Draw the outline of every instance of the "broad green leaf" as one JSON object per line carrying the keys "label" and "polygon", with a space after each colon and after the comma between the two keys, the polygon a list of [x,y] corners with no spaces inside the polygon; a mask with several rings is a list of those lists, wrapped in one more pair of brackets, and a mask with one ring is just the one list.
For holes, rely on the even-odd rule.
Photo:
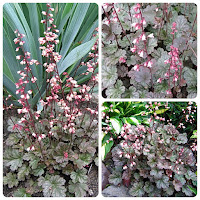
{"label": "broad green leaf", "polygon": [[108,67],[104,65],[102,65],[102,84],[103,86],[101,87],[106,88],[114,85],[118,77],[117,73],[117,69],[116,66],[110,66]]}
{"label": "broad green leaf", "polygon": [[165,175],[163,175],[162,178],[156,181],[157,188],[161,189],[161,188],[165,189],[169,187],[169,177]]}
{"label": "broad green leaf", "polygon": [[170,109],[160,109],[155,111],[157,115],[158,114],[162,114],[166,112],[166,111]]}
{"label": "broad green leaf", "polygon": [[18,185],[19,182],[18,181],[16,174],[10,172],[6,174],[7,175],[3,177],[3,183],[4,185],[8,185],[9,188],[13,188],[13,187]]}
{"label": "broad green leaf", "polygon": [[125,86],[124,86],[122,81],[121,80],[117,80],[117,83],[116,81],[115,85],[108,87],[106,91],[106,94],[108,98],[121,98],[121,96],[125,91]]}
{"label": "broad green leaf", "polygon": [[137,87],[131,86],[130,86],[128,90],[127,88],[123,94],[122,93],[122,98],[139,98],[139,93],[136,88]]}
{"label": "broad green leaf", "polygon": [[69,158],[65,158],[64,155],[65,152],[68,152],[69,148],[69,144],[61,142],[57,145],[57,146],[55,150],[54,149],[53,157],[56,161],[58,163],[62,163],[66,162],[67,165],[68,159]]}
{"label": "broad green leaf", "polygon": [[105,134],[107,133],[103,133],[102,144],[103,145],[111,138],[111,134],[109,133]]}
{"label": "broad green leaf", "polygon": [[114,143],[113,141],[109,141],[109,143],[105,143],[102,147],[102,158],[105,159],[107,154],[109,153]]}
{"label": "broad green leaf", "polygon": [[6,140],[6,144],[7,146],[11,146],[17,144],[18,143],[20,139],[18,135],[15,133],[14,134],[10,134]]}
{"label": "broad green leaf", "polygon": [[135,125],[139,125],[140,123],[138,119],[135,117],[134,116],[126,118],[127,122],[130,124]]}
{"label": "broad green leaf", "polygon": [[73,183],[87,183],[88,178],[86,174],[87,172],[88,171],[84,168],[82,169],[78,169],[76,170],[77,171],[71,172],[70,178],[71,178]]}
{"label": "broad green leaf", "polygon": [[186,181],[183,175],[181,175],[175,174],[174,178],[180,181],[183,186],[186,182]]}
{"label": "broad green leaf", "polygon": [[29,153],[25,153],[23,157],[24,160],[29,161],[30,166],[33,170],[36,169],[40,160],[40,158],[33,153],[31,152],[27,152]]}
{"label": "broad green leaf", "polygon": [[197,130],[195,130],[194,129],[193,134],[190,138],[198,139],[197,138]]}
{"label": "broad green leaf", "polygon": [[15,192],[14,190],[13,197],[31,197],[31,195],[29,192],[28,194],[25,188],[21,188],[17,189]]}
{"label": "broad green leaf", "polygon": [[18,180],[23,181],[25,180],[26,176],[28,176],[30,172],[30,168],[24,164],[23,163],[22,168],[21,166],[18,170],[18,175],[17,173]]}
{"label": "broad green leaf", "polygon": [[187,186],[196,196],[197,194],[197,189],[192,187],[188,185]]}
{"label": "broad green leaf", "polygon": [[187,170],[187,173],[185,175],[186,179],[196,181],[197,180],[197,176],[196,173],[192,172],[191,170]]}
{"label": "broad green leaf", "polygon": [[109,183],[116,185],[120,184],[122,181],[122,173],[117,171],[114,171],[111,175],[110,173],[109,179]]}
{"label": "broad green leaf", "polygon": [[70,175],[74,170],[73,165],[70,163],[66,165],[62,170],[63,174],[68,175]]}
{"label": "broad green leaf", "polygon": [[92,159],[91,155],[88,153],[82,153],[81,155],[80,153],[78,159],[76,159],[73,161],[75,165],[77,165],[78,168],[81,169],[85,166],[91,163]]}
{"label": "broad green leaf", "polygon": [[50,179],[49,177],[47,181],[46,179],[42,185],[44,197],[64,197],[66,196],[65,192],[66,194],[65,182],[66,182],[64,178],[63,178],[58,175],[54,175],[56,176],[50,176]]}
{"label": "broad green leaf", "polygon": [[144,183],[141,181],[139,182],[135,182],[131,188],[130,187],[129,193],[131,196],[138,197],[142,197],[145,193],[145,192],[143,188],[144,187]]}
{"label": "broad green leaf", "polygon": [[150,181],[146,181],[144,187],[144,191],[148,193],[150,193],[154,190],[154,186]]}
{"label": "broad green leaf", "polygon": [[75,194],[75,197],[82,197],[86,196],[86,192],[88,189],[88,185],[85,183],[73,183],[70,179],[69,183],[69,187],[68,185],[69,191],[69,192]]}
{"label": "broad green leaf", "polygon": [[88,152],[89,153],[92,155],[94,155],[96,151],[96,144],[94,142],[90,141],[83,140],[79,146],[80,151],[84,153]]}
{"label": "broad green leaf", "polygon": [[23,154],[16,149],[7,148],[4,153],[4,158],[5,166],[10,166],[10,169],[13,171],[17,170],[18,168],[22,166],[23,160]]}
{"label": "broad green leaf", "polygon": [[174,188],[173,185],[171,185],[167,188],[163,190],[167,193],[167,194],[171,196],[171,194],[172,196],[174,192]]}
{"label": "broad green leaf", "polygon": [[43,164],[39,164],[36,169],[33,170],[33,175],[36,176],[42,176],[40,175],[44,174],[45,171],[43,170],[47,167]]}
{"label": "broad green leaf", "polygon": [[165,171],[155,168],[150,171],[150,175],[154,176],[156,180],[157,179],[161,179],[163,175],[163,172]]}
{"label": "broad green leaf", "polygon": [[111,122],[113,128],[118,135],[121,131],[121,129],[123,125],[121,120],[116,118],[110,118],[110,122]]}
{"label": "broad green leaf", "polygon": [[104,62],[103,60],[103,65],[106,65],[108,67],[112,66],[116,66],[116,65],[119,61],[120,57],[126,57],[126,51],[121,49],[118,49],[117,52],[116,52],[113,54],[109,56],[106,56],[105,54],[105,59],[103,56]]}
{"label": "broad green leaf", "polygon": [[183,74],[185,81],[186,79],[187,85],[187,90],[189,94],[187,95],[190,96],[192,98],[196,97],[197,89],[197,74],[196,70],[193,69],[188,67],[184,67],[183,70]]}

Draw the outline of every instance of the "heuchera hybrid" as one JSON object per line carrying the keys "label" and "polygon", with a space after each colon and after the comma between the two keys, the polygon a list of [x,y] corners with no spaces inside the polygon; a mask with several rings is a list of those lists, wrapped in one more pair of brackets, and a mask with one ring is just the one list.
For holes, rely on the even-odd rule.
{"label": "heuchera hybrid", "polygon": [[[196,94],[196,68],[197,64],[196,59],[196,50],[197,46],[196,39],[196,31],[197,21],[196,6],[193,4],[148,4],[114,3],[107,3],[102,6],[103,13],[102,30],[102,54],[103,52],[102,82],[103,96],[110,98],[161,98],[166,97],[170,98],[185,97],[194,97]],[[191,14],[189,10],[193,9],[195,12]]]}
{"label": "heuchera hybrid", "polygon": [[[128,188],[129,195],[138,197],[145,196],[194,196],[193,190],[196,186],[197,182],[197,175],[195,174],[196,162],[196,155],[197,145],[196,140],[189,140],[189,135],[185,132],[186,124],[196,124],[194,114],[196,111],[196,106],[191,102],[189,102],[187,107],[183,109],[181,118],[177,119],[177,127],[172,124],[176,122],[171,119],[166,119],[160,114],[170,109],[169,105],[158,102],[149,102],[138,105],[135,103],[132,109],[136,116],[132,115],[129,119],[131,104],[130,102],[120,109],[117,103],[113,106],[112,103],[105,104],[104,111],[102,114],[102,119],[103,123],[102,131],[104,135],[103,141],[109,145],[106,148],[112,147],[111,144],[115,147],[111,149],[112,155],[112,161],[113,165],[109,179],[109,183],[118,186],[122,184]],[[119,108],[123,114],[117,116],[117,111]],[[105,157],[105,163],[111,163],[107,162],[109,157]],[[142,108],[145,104],[145,108],[142,112],[139,108]],[[197,138],[193,136],[190,138]]]}
{"label": "heuchera hybrid", "polygon": [[[89,53],[87,63],[82,62],[78,67],[85,65],[88,67],[86,72],[81,75],[91,74],[91,79],[85,84],[79,85],[76,80],[69,76],[68,72],[63,72],[64,79],[59,74],[57,64],[62,57],[55,50],[55,45],[59,44],[58,33],[59,31],[54,23],[53,14],[54,9],[47,3],[47,10],[42,12],[44,19],[41,20],[45,27],[44,37],[40,37],[38,40],[41,46],[40,49],[45,61],[43,65],[46,72],[46,93],[41,95],[40,90],[37,84],[37,77],[33,76],[31,67],[33,64],[42,65],[38,61],[31,58],[31,54],[24,51],[24,43],[23,38],[25,35],[16,30],[15,33],[17,37],[13,41],[17,45],[16,50],[23,53],[15,58],[20,61],[20,64],[25,66],[23,70],[16,72],[21,76],[18,82],[15,84],[17,89],[16,93],[21,95],[18,101],[23,107],[17,109],[20,118],[11,116],[8,122],[8,130],[12,132],[6,141],[7,146],[4,155],[5,166],[9,166],[11,171],[4,178],[4,183],[10,188],[17,186],[19,181],[27,181],[28,188],[32,187],[31,193],[27,188],[25,191],[29,195],[42,191],[44,196],[56,196],[58,197],[70,195],[67,192],[71,193],[76,196],[85,196],[87,191],[89,190],[88,185],[87,169],[94,160],[97,162],[97,151],[96,153],[98,131],[97,122],[98,110],[97,99],[95,99],[93,92],[94,87],[98,84],[98,74],[95,75],[94,71],[98,66],[98,39]],[[32,92],[31,87],[36,87],[40,96],[40,102],[37,110],[33,110],[29,101]],[[9,95],[4,101],[4,110],[9,110],[13,108],[13,105],[7,105],[7,100],[12,97]],[[66,181],[62,176],[69,176],[69,182]],[[33,180],[37,181],[31,185],[29,184]],[[94,105],[91,109],[91,104],[94,100]],[[15,194],[21,192],[20,188]],[[64,92],[67,88],[69,92]],[[96,37],[96,33],[92,36]]]}

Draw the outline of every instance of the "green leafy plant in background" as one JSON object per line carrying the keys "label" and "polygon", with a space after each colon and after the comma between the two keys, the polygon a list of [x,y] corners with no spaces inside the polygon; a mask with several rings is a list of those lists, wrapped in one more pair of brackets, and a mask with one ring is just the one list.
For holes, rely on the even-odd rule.
{"label": "green leafy plant in background", "polygon": [[[127,187],[129,192],[128,196],[192,196],[196,195],[197,181],[197,176],[195,172],[196,168],[197,149],[196,130],[197,126],[196,121],[196,104],[192,102],[187,103],[183,102],[171,102],[167,103],[161,102],[103,102],[102,119],[102,151],[105,152],[102,159],[105,164],[111,172],[109,176],[108,180],[111,185],[118,186],[123,185]],[[172,118],[171,114],[175,115]],[[109,185],[107,189],[108,193]]]}
{"label": "green leafy plant in background", "polygon": [[[3,9],[3,76],[3,83],[5,91],[12,95],[12,103],[19,106],[21,105],[16,100],[20,97],[16,92],[15,83],[21,77],[16,72],[23,69],[19,62],[16,60],[16,56],[21,50],[19,52],[15,52],[16,46],[13,42],[15,36],[14,31],[17,30],[26,36],[24,39],[25,43],[24,46],[24,50],[31,53],[32,59],[36,60],[41,64],[37,65],[35,64],[31,67],[33,75],[38,79],[37,83],[41,94],[44,95],[47,87],[46,78],[48,78],[42,65],[46,62],[41,54],[41,50],[39,47],[38,38],[44,34],[45,26],[39,22],[45,19],[41,13],[46,10],[46,5],[41,3],[40,4],[34,3],[5,3]],[[83,3],[85,4],[66,3],[68,4],[60,3],[53,3],[52,5],[55,13],[54,18],[54,22],[57,26],[57,30],[59,30],[58,37],[60,42],[56,47],[56,51],[59,52],[62,58],[58,64],[58,68],[60,76],[65,71],[77,80],[79,84],[83,83],[89,80],[91,76],[91,73],[86,76],[81,75],[87,71],[87,67],[85,63],[94,58],[88,56],[88,54],[98,38],[93,36],[98,25],[98,6],[95,4]],[[40,99],[39,91],[33,84],[29,84],[29,89],[33,90],[33,97],[30,99],[32,108],[37,104]]]}

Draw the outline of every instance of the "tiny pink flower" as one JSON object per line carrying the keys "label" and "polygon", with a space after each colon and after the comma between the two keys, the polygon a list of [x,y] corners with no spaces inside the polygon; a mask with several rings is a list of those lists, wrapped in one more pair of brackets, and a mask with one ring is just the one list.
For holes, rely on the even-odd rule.
{"label": "tiny pink flower", "polygon": [[66,152],[64,152],[64,158],[68,159],[66,158],[68,158],[68,153]]}
{"label": "tiny pink flower", "polygon": [[138,53],[139,56],[143,58],[144,58],[144,50],[140,50]]}
{"label": "tiny pink flower", "polygon": [[171,90],[167,90],[166,92],[168,95],[172,94]]}
{"label": "tiny pink flower", "polygon": [[159,83],[163,82],[162,81],[162,78],[160,78],[156,81]]}
{"label": "tiny pink flower", "polygon": [[45,15],[47,14],[46,11],[42,11],[42,14]]}
{"label": "tiny pink flower", "polygon": [[137,51],[137,47],[135,46],[129,50],[133,53]]}
{"label": "tiny pink flower", "polygon": [[32,77],[31,79],[32,83],[34,83],[38,80],[37,79],[36,77]]}
{"label": "tiny pink flower", "polygon": [[135,71],[139,71],[139,69],[140,65],[136,64],[133,68]]}
{"label": "tiny pink flower", "polygon": [[126,59],[122,56],[119,58],[119,62],[122,63],[126,63]]}

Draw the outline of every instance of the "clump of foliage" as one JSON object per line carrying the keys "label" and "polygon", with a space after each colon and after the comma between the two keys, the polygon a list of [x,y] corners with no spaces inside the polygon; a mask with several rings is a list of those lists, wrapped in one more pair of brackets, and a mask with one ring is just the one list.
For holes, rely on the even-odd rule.
{"label": "clump of foliage", "polygon": [[102,68],[102,92],[104,97],[111,98],[191,98],[196,97],[197,87],[197,9],[195,4],[191,4],[143,3],[107,3],[102,6],[103,13],[102,30],[102,54],[103,59]]}
{"label": "clump of foliage", "polygon": [[[13,104],[8,105],[8,100],[12,99],[11,95],[4,99],[4,110],[10,112],[8,123],[8,131],[12,132],[5,141],[4,162],[5,167],[9,167],[3,179],[4,184],[10,188],[17,187],[22,182],[25,187],[21,187],[14,191],[13,196],[22,197],[34,196],[37,193],[41,193],[46,197],[60,197],[71,196],[82,197],[88,195],[88,176],[89,170],[93,165],[98,163],[97,152],[98,130],[98,123],[97,119],[98,113],[98,107],[96,98],[93,91],[98,82],[98,75],[96,71],[98,67],[98,50],[97,29],[94,28],[93,40],[95,41],[90,52],[87,56],[87,63],[83,62],[77,66],[76,70],[82,66],[88,66],[80,75],[82,77],[90,75],[91,79],[83,84],[78,84],[76,80],[66,72],[59,73],[63,69],[58,68],[58,62],[63,58],[56,50],[56,45],[59,44],[58,33],[59,31],[54,23],[53,14],[54,9],[50,4],[46,4],[46,11],[41,12],[44,17],[41,22],[46,28],[44,33],[44,37],[39,37],[40,50],[45,62],[41,63],[31,57],[31,52],[25,51],[24,47],[26,43],[23,39],[25,35],[16,30],[14,42],[17,46],[16,51],[21,53],[15,57],[25,67],[17,72],[21,76],[16,84],[16,94],[19,94],[18,103],[22,106],[17,109],[17,117],[12,116]],[[45,90],[39,88],[37,81],[37,77],[33,75],[33,69],[30,67],[34,64],[39,65],[43,65],[46,76],[46,86]],[[32,105],[32,99],[33,95],[40,96],[37,107]],[[32,88],[38,92],[35,95]]]}
{"label": "clump of foliage", "polygon": [[[104,161],[107,162],[107,156],[111,151],[112,162],[114,166],[109,177],[109,183],[117,186],[122,184],[129,188],[129,194],[132,196],[194,196],[196,193],[197,182],[196,167],[196,158],[197,144],[193,133],[186,128],[188,123],[193,127],[192,131],[196,132],[196,105],[192,102],[188,104],[180,102],[167,104],[155,102],[144,103],[140,102],[135,103],[131,102],[104,102],[103,118],[102,122],[103,126],[103,135],[102,144],[105,151]],[[172,106],[175,119],[178,115],[174,111],[179,111],[176,108],[182,107],[186,105],[182,111],[182,120],[179,116],[179,122],[176,127],[171,120],[169,118]]]}

